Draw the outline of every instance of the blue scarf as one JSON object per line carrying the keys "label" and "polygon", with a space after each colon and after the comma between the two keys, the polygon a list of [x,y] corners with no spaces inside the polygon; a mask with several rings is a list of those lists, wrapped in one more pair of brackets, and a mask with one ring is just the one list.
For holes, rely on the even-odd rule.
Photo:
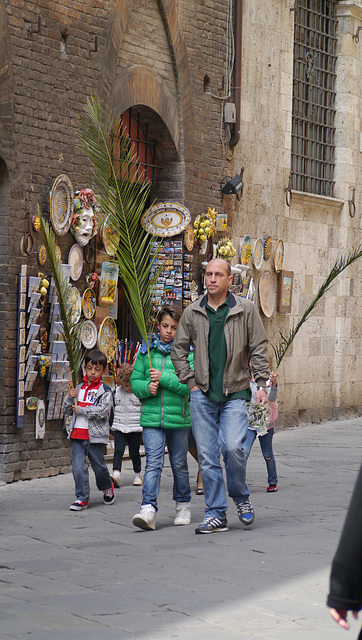
{"label": "blue scarf", "polygon": [[[162,342],[158,334],[153,334],[150,343],[150,348],[155,348],[159,350],[162,354],[166,355],[170,353],[172,348],[173,342],[167,343],[167,344]],[[147,349],[146,345],[144,341],[142,341],[142,344],[140,349],[140,353],[144,354],[147,353]]]}

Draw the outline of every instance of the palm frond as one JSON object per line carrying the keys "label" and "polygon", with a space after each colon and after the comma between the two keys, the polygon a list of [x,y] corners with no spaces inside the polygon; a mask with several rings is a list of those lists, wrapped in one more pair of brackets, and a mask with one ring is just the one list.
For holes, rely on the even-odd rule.
{"label": "palm frond", "polygon": [[[117,237],[115,258],[118,264],[120,277],[125,286],[125,294],[135,321],[146,344],[150,360],[150,352],[147,334],[152,302],[152,291],[157,275],[151,269],[161,244],[159,240],[147,233],[140,224],[141,217],[146,207],[150,192],[149,184],[141,184],[127,177],[134,171],[135,160],[132,156],[129,138],[121,129],[117,137],[120,161],[114,158],[113,152],[112,137],[116,120],[107,108],[102,111],[99,98],[93,96],[86,101],[85,114],[81,121],[79,131],[80,147],[91,163],[96,192],[100,195],[103,214],[109,222]],[[157,247],[156,252],[151,255],[151,246],[155,242]]]}
{"label": "palm frond", "polygon": [[41,220],[41,231],[49,262],[51,272],[58,297],[60,316],[62,323],[62,333],[64,340],[71,372],[73,386],[76,387],[79,373],[84,354],[84,350],[81,343],[80,332],[83,322],[73,323],[71,311],[68,305],[68,287],[66,279],[62,274],[61,265],[56,254],[56,243],[54,234],[49,225],[44,219],[38,205],[38,214]]}
{"label": "palm frond", "polygon": [[303,325],[309,318],[319,301],[326,292],[330,290],[333,285],[336,278],[349,266],[362,257],[362,245],[352,249],[348,255],[339,257],[336,261],[329,274],[323,282],[316,295],[307,307],[295,326],[293,322],[293,326],[289,334],[285,337],[281,331],[278,344],[272,346],[276,360],[276,367],[277,369],[298,332]]}

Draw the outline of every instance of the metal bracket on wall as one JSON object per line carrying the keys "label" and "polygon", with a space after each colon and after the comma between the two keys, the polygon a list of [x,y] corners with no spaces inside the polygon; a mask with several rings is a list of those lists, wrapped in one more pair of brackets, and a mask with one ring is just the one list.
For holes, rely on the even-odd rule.
{"label": "metal bracket on wall", "polygon": [[38,17],[37,26],[33,25],[30,25],[29,29],[29,33],[34,34],[40,34],[41,32],[41,16],[39,15]]}
{"label": "metal bracket on wall", "polygon": [[285,194],[285,198],[287,206],[290,207],[292,202],[292,173],[289,174],[288,185],[286,189],[284,189]]}
{"label": "metal bracket on wall", "polygon": [[354,34],[352,34],[352,36],[355,42],[358,43],[359,41],[359,33],[362,29],[362,26],[358,26],[357,29],[356,33]]}
{"label": "metal bracket on wall", "polygon": [[355,217],[356,210],[355,199],[355,191],[356,191],[355,187],[351,187],[351,197],[348,201],[348,208],[350,217],[353,218]]}
{"label": "metal bracket on wall", "polygon": [[98,37],[96,34],[94,37],[94,48],[89,50],[91,51],[89,52],[94,52],[94,53],[98,51]]}

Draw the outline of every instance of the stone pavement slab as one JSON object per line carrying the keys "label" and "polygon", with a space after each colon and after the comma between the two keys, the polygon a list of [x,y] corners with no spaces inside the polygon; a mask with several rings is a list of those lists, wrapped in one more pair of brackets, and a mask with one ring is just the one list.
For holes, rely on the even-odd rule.
{"label": "stone pavement slab", "polygon": [[197,470],[193,458],[188,458],[193,491],[191,526],[173,528],[172,473],[167,458],[162,478],[156,532],[145,532],[132,527],[132,517],[139,509],[142,489],[132,486],[133,474],[129,460],[124,463],[121,486],[113,506],[104,505],[91,473],[91,501],[88,510],[78,513],[68,511],[74,497],[74,486],[71,474],[0,486],[0,640],[139,640],[306,640],[334,640],[356,637],[360,625],[353,620],[348,635],[331,620],[325,605],[330,567],[361,460],[362,419],[356,419],[303,426],[277,432],[274,439],[279,479],[279,492],[266,494],[266,469],[258,444],[254,445],[248,465],[248,482],[256,515],[255,525],[247,529],[239,522],[233,502],[229,502],[229,532],[197,537],[193,531],[204,515],[204,497],[194,495]]}

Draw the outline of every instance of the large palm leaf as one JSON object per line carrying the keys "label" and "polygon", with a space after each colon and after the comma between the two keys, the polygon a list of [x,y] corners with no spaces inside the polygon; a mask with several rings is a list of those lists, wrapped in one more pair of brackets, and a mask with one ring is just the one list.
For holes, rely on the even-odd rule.
{"label": "large palm leaf", "polygon": [[99,98],[93,96],[86,101],[85,114],[80,123],[79,135],[81,148],[91,162],[96,191],[100,195],[102,211],[115,232],[114,241],[115,257],[118,263],[120,276],[125,286],[125,294],[135,321],[147,347],[149,358],[150,353],[147,335],[151,313],[152,291],[157,275],[151,269],[158,250],[151,256],[151,244],[157,240],[145,231],[139,222],[148,202],[150,188],[147,183],[140,184],[128,178],[135,165],[135,160],[132,156],[128,136],[121,130],[119,134],[119,159],[115,160],[110,136],[114,130],[116,119],[107,109],[102,110]]}
{"label": "large palm leaf", "polygon": [[38,206],[38,214],[41,220],[41,230],[54,283],[57,293],[62,324],[62,332],[65,344],[72,377],[72,383],[75,389],[78,382],[79,373],[84,354],[80,337],[80,331],[82,327],[82,321],[74,323],[71,311],[68,304],[68,286],[66,278],[62,275],[61,265],[56,254],[56,243],[54,234],[49,225],[42,216]]}
{"label": "large palm leaf", "polygon": [[277,344],[272,346],[275,355],[277,368],[280,364],[287,351],[291,345],[296,335],[302,326],[309,318],[314,309],[321,298],[333,285],[335,280],[348,266],[352,264],[362,256],[362,245],[360,245],[356,248],[353,248],[348,255],[340,257],[337,259],[330,272],[323,282],[316,295],[307,307],[295,326],[293,322],[293,326],[289,334],[285,337],[281,331],[280,334],[280,338]]}

